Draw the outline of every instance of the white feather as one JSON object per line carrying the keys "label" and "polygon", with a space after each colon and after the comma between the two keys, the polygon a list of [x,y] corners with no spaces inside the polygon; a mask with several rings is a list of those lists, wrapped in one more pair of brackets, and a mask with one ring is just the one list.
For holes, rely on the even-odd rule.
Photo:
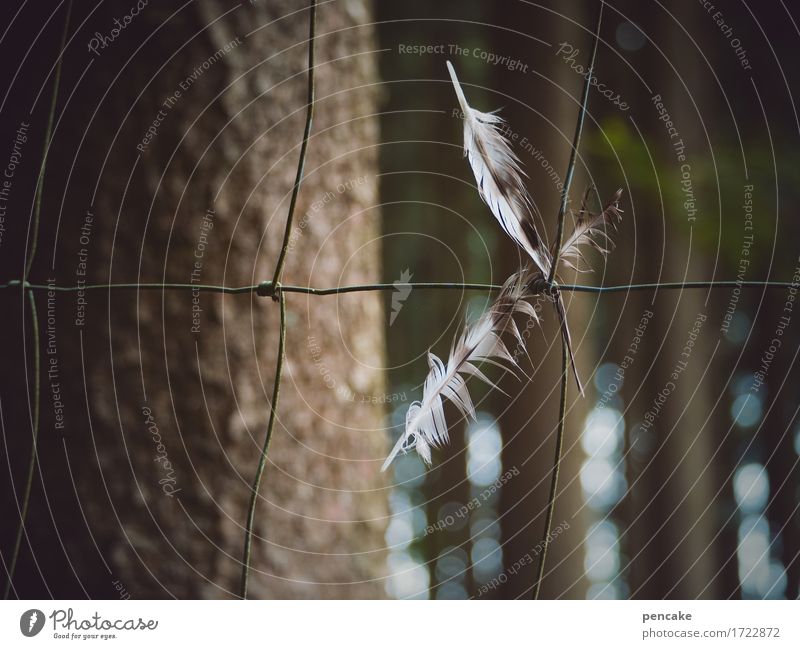
{"label": "white feather", "polygon": [[466,378],[473,376],[493,387],[497,386],[479,370],[475,363],[486,362],[494,364],[509,372],[520,370],[518,364],[502,339],[503,334],[510,333],[524,348],[524,340],[514,320],[515,314],[525,314],[538,322],[539,318],[534,308],[525,299],[529,294],[528,287],[532,278],[528,270],[523,270],[509,278],[492,307],[473,324],[466,327],[455,343],[446,363],[432,353],[428,354],[429,372],[424,384],[422,401],[415,401],[408,407],[404,431],[384,463],[382,471],[389,466],[398,453],[415,449],[426,464],[431,465],[431,448],[440,447],[449,441],[448,428],[444,414],[444,399],[452,402],[464,417],[475,418],[475,410],[467,387]]}
{"label": "white feather", "polygon": [[518,158],[511,148],[503,131],[504,119],[493,113],[483,113],[471,107],[466,100],[452,64],[448,60],[447,65],[463,115],[464,129],[464,154],[468,159],[476,180],[480,194],[505,232],[527,253],[546,277],[549,273],[551,261],[548,251],[536,229],[531,209],[531,200],[524,184]]}
{"label": "white feather", "polygon": [[558,259],[566,266],[580,272],[592,269],[586,263],[582,248],[593,248],[605,257],[613,245],[608,233],[609,228],[616,228],[622,217],[622,211],[619,205],[622,194],[622,189],[618,190],[600,213],[593,213],[588,210],[587,205],[589,193],[593,188],[589,187],[586,192],[580,209],[576,216],[573,232],[563,243]]}
{"label": "white feather", "polygon": [[[463,115],[464,123],[464,152],[474,173],[480,194],[504,230],[530,257],[545,277],[549,276],[552,259],[536,229],[531,209],[532,202],[524,184],[518,158],[511,148],[503,128],[504,120],[495,114],[480,112],[469,105],[451,63],[447,60],[447,65]],[[583,395],[583,387],[577,372],[563,300],[560,294],[555,297],[562,334],[568,349],[573,371],[579,390]]]}

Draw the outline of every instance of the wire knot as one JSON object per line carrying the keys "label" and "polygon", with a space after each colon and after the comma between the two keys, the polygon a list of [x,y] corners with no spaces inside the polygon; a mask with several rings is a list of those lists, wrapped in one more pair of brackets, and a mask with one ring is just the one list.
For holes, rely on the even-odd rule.
{"label": "wire knot", "polygon": [[278,302],[280,298],[281,286],[280,282],[264,281],[258,285],[256,293],[261,297],[270,297],[274,301]]}
{"label": "wire knot", "polygon": [[550,297],[554,297],[558,294],[559,290],[557,283],[548,281],[547,279],[541,276],[538,276],[530,282],[529,287],[530,291],[535,294],[544,294]]}

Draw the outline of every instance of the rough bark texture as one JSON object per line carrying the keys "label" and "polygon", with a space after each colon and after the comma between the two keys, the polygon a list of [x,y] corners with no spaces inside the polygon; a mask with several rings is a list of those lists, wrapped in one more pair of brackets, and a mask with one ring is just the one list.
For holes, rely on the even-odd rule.
{"label": "rough bark texture", "polygon": [[[122,586],[133,597],[227,597],[237,594],[247,505],[269,413],[278,338],[278,305],[253,295],[129,292],[88,294],[85,325],[74,327],[76,296],[59,299],[56,308],[58,343],[67,414],[64,446],[78,495],[72,495],[61,446],[48,405],[44,409],[42,449],[47,501],[78,500],[85,520],[61,538],[73,575],[41,575],[44,583],[66,580],[59,594],[105,596]],[[77,172],[68,186],[70,213],[65,215],[56,249],[60,283],[75,283],[77,250],[88,248],[91,281],[193,282],[237,286],[271,278],[283,234],[305,116],[308,10],[288,1],[272,0],[245,5],[208,0],[177,12],[150,2],[112,46],[102,51],[66,113],[85,126],[86,140],[72,142],[68,132],[55,133],[62,163],[75,156]],[[257,512],[249,597],[382,597],[387,490],[379,466],[386,449],[382,406],[383,310],[379,294],[314,298],[288,293],[287,357],[276,425]],[[317,110],[283,283],[328,286],[379,281],[376,145],[374,45],[368,3],[354,0],[320,7],[318,18]],[[95,215],[89,245],[79,243],[83,204]],[[137,148],[160,113],[163,117],[143,150]],[[101,32],[115,16],[92,17]],[[143,47],[126,66],[128,54]],[[55,512],[71,509],[61,502]]]}

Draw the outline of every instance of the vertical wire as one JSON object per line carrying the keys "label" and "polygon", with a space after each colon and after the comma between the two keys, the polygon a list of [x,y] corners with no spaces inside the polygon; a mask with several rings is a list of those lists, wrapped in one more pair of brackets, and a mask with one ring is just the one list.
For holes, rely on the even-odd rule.
{"label": "vertical wire", "polygon": [[542,548],[533,595],[534,600],[538,599],[543,579],[546,557],[552,526],[563,445],[564,440],[568,378],[569,356],[566,341],[562,336],[562,361],[560,402],[558,428],[556,438],[556,444],[550,490],[546,515],[545,531],[541,546]]}
{"label": "vertical wire", "polygon": [[34,293],[28,290],[27,295],[30,308],[33,344],[34,368],[34,384],[32,434],[31,450],[24,492],[19,525],[8,569],[8,578],[4,590],[3,599],[8,599],[11,590],[13,578],[25,529],[26,520],[28,511],[38,454],[38,441],[40,410],[40,341],[37,310]]}
{"label": "vertical wire", "polygon": [[30,308],[34,350],[34,394],[31,449],[18,528],[8,569],[8,576],[4,591],[3,599],[8,599],[12,587],[12,583],[27,519],[37,457],[40,413],[40,361],[38,317],[34,293],[28,285],[28,281],[38,244],[44,179],[56,108],[64,53],[73,4],[71,0],[67,6],[67,10],[58,53],[58,59],[54,74],[52,94],[45,133],[42,158],[35,191],[31,243],[24,266],[23,281],[19,284],[27,295]]}
{"label": "vertical wire", "polygon": [[[604,0],[600,0],[595,23],[592,49],[589,57],[588,70],[584,83],[579,111],[562,194],[558,217],[557,234],[548,284],[552,285],[559,259],[560,248],[562,244],[564,224],[570,188],[576,164],[579,145],[588,105],[588,99],[598,46],[604,4]],[[532,599],[538,599],[544,574],[546,555],[550,539],[565,430],[566,405],[568,385],[568,367],[570,362],[566,336],[562,334],[562,368],[560,392],[560,407],[556,438],[556,446],[542,544],[542,549]],[[560,300],[561,296],[556,294],[556,299]]]}
{"label": "vertical wire", "polygon": [[581,101],[562,193],[558,216],[557,233],[553,255],[553,259],[548,278],[548,284],[552,284],[555,276],[559,253],[563,238],[564,221],[569,200],[569,195],[577,160],[577,155],[579,147],[588,104],[588,97],[593,75],[602,19],[604,0],[601,0],[599,6],[597,14],[592,48],[589,58],[585,80],[582,91]]}
{"label": "vertical wire", "polygon": [[279,293],[278,300],[280,307],[280,326],[278,351],[269,420],[266,435],[252,487],[250,501],[247,518],[243,553],[240,595],[242,599],[247,599],[247,592],[251,558],[253,529],[259,492],[269,447],[275,425],[285,354],[286,320],[285,297],[283,293]]}
{"label": "vertical wire", "polygon": [[277,289],[282,273],[290,241],[290,237],[296,204],[303,178],[309,137],[313,120],[315,97],[315,73],[314,69],[316,37],[316,0],[311,0],[310,7],[309,30],[308,73],[307,110],[303,139],[301,145],[297,172],[290,203],[283,241],[276,266],[272,282],[273,290]]}
{"label": "vertical wire", "polygon": [[286,324],[285,319],[285,296],[280,290],[280,281],[285,263],[296,204],[303,178],[309,138],[313,119],[315,96],[315,74],[314,69],[316,38],[316,0],[311,0],[309,11],[308,81],[307,112],[296,177],[288,212],[283,241],[269,292],[274,300],[278,300],[280,307],[280,326],[278,355],[269,420],[264,443],[252,487],[245,532],[240,593],[241,599],[247,599],[247,592],[251,560],[253,528],[260,487],[265,467],[270,442],[275,425],[285,353]]}
{"label": "vertical wire", "polygon": [[53,89],[46,128],[40,169],[35,190],[33,228],[30,250],[26,260],[25,268],[23,277],[26,281],[29,277],[38,244],[39,228],[45,171],[48,153],[52,137],[52,131],[59,88],[64,51],[72,9],[72,0],[69,1],[59,49],[59,57],[54,74]]}

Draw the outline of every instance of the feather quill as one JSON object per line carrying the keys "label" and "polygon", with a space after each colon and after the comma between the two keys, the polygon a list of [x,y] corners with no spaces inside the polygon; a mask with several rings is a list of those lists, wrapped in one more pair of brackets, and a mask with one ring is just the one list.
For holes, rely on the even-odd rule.
{"label": "feather quill", "polygon": [[[452,64],[447,60],[448,70],[463,114],[464,128],[464,154],[468,159],[474,174],[480,194],[505,232],[529,255],[544,277],[548,277],[552,261],[546,246],[537,231],[531,208],[532,202],[523,182],[519,159],[513,151],[504,132],[505,121],[494,113],[484,113],[473,108],[468,104]],[[575,378],[579,390],[583,395],[583,387],[577,372],[563,301],[560,294],[555,298],[562,334],[568,349]]]}
{"label": "feather quill", "polygon": [[524,339],[514,319],[515,315],[524,314],[538,322],[539,317],[534,308],[526,299],[530,295],[529,288],[532,278],[529,269],[524,269],[508,279],[494,303],[474,324],[466,326],[454,343],[447,361],[443,361],[432,353],[428,354],[429,371],[424,384],[422,400],[413,402],[406,413],[405,430],[382,466],[383,472],[399,453],[415,449],[426,464],[431,465],[431,448],[444,446],[449,440],[448,428],[444,414],[444,399],[451,401],[463,416],[475,419],[475,410],[465,380],[471,376],[486,383],[493,388],[498,387],[476,365],[482,362],[492,363],[507,372],[522,371],[501,337],[510,333],[518,343],[524,347]]}

